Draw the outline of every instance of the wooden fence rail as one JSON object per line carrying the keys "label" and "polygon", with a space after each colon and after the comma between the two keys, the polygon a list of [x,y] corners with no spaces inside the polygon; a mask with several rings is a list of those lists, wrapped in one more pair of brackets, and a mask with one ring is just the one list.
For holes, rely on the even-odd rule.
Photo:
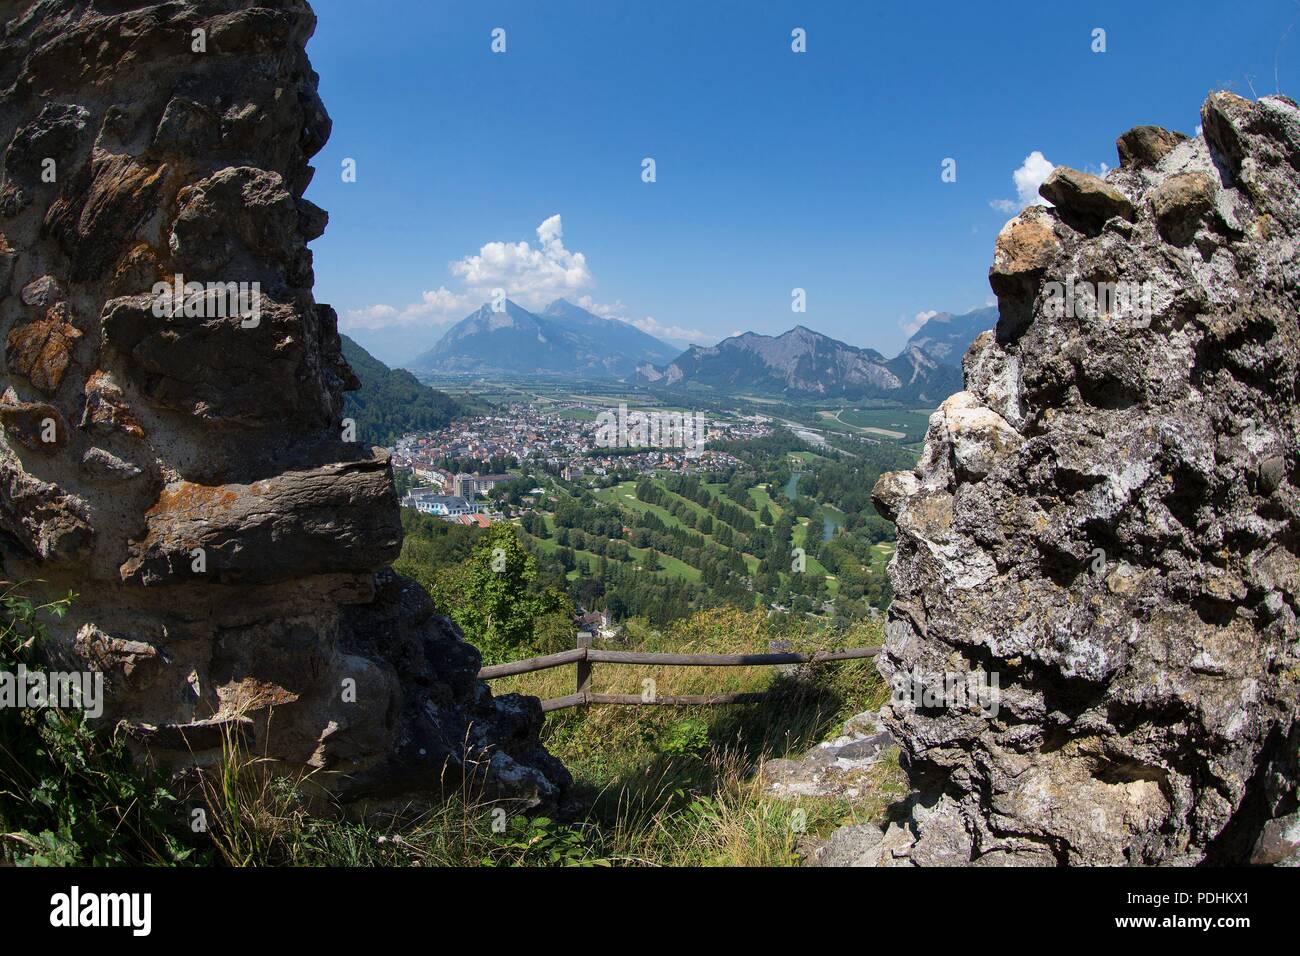
{"label": "wooden fence rail", "polygon": [[542,701],[542,711],[547,712],[575,706],[596,704],[640,706],[685,706],[764,702],[774,696],[767,692],[748,692],[712,695],[672,695],[598,694],[591,691],[593,664],[684,666],[752,666],[815,663],[870,658],[879,654],[880,647],[819,651],[809,654],[786,652],[735,654],[690,654],[604,650],[591,647],[591,633],[579,632],[575,649],[482,668],[478,675],[480,679],[489,680],[563,666],[576,663],[576,689],[574,694]]}

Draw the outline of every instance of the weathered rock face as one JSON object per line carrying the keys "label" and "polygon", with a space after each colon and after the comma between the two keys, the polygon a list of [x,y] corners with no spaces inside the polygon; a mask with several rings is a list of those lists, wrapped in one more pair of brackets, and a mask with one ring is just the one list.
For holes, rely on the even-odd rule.
{"label": "weathered rock face", "polygon": [[871,773],[894,742],[888,731],[882,727],[878,713],[867,711],[855,716],[845,723],[840,735],[834,739],[817,744],[800,757],[767,760],[761,767],[760,778],[764,791],[780,798],[804,797],[856,799],[872,788]]}
{"label": "weathered rock face", "polygon": [[978,670],[999,675],[1000,704],[991,715],[941,696],[884,712],[917,792],[909,820],[884,833],[840,841],[866,863],[1150,864],[1296,861],[1300,663],[1300,109],[1283,97],[1249,101],[1217,92],[1202,107],[1203,134],[1191,139],[1144,126],[1119,138],[1121,167],[1102,179],[1059,169],[1042,190],[1057,206],[1029,208],[1002,230],[990,275],[1003,318],[965,357],[965,387],[934,415],[916,471],[883,476],[874,492],[879,506],[897,520],[899,543],[890,571],[895,594],[879,668],[891,680],[919,679],[938,688],[947,674]]}
{"label": "weathered rock face", "polygon": [[310,242],[325,230],[325,213],[302,198],[330,128],[304,48],[316,21],[305,0],[52,0],[2,3],[0,15],[0,339],[5,348],[0,403],[0,555],[8,580],[42,579],[50,594],[78,593],[70,615],[55,628],[62,652],[106,674],[106,720],[126,720],[143,746],[166,763],[213,760],[230,727],[290,769],[318,768],[316,779],[345,796],[408,796],[460,783],[464,767],[488,768],[488,788],[535,803],[554,802],[569,776],[538,744],[541,710],[532,698],[495,698],[476,677],[480,659],[417,586],[384,569],[401,547],[398,507],[386,455],[339,440],[342,392],[358,384],[342,357],[333,309],[313,302]]}

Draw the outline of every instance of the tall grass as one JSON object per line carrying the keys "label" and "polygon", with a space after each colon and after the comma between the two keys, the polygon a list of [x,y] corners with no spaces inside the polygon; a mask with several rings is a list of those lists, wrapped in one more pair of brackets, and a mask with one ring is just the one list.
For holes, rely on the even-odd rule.
{"label": "tall grass", "polygon": [[[264,754],[250,752],[236,732],[226,734],[220,761],[189,776],[186,790],[175,796],[157,773],[133,763],[119,734],[94,734],[80,714],[0,711],[0,859],[27,864],[210,863],[231,866],[307,866],[798,865],[802,843],[844,823],[876,818],[902,790],[897,764],[885,761],[877,769],[871,797],[857,802],[778,799],[764,792],[757,770],[766,759],[800,752],[837,733],[846,718],[883,702],[887,694],[870,661],[843,661],[812,666],[712,668],[594,666],[596,691],[639,694],[650,678],[659,694],[717,694],[738,691],[773,691],[776,699],[760,704],[687,708],[598,706],[551,713],[546,722],[543,741],[575,774],[573,804],[563,820],[523,814],[466,783],[438,803],[367,814],[335,805],[310,773],[288,775]],[[773,624],[759,612],[706,611],[662,631],[632,624],[620,646],[655,651],[750,652],[878,644],[879,628],[862,624],[827,641],[825,633],[803,625]],[[9,589],[1,592],[0,667],[30,658],[43,636],[42,615],[61,613],[67,602],[36,607]],[[494,690],[557,697],[573,692],[574,668],[562,668],[495,682]]]}
{"label": "tall grass", "polygon": [[[600,693],[640,694],[651,679],[658,694],[710,695],[737,692],[771,691],[776,699],[758,704],[682,707],[595,706],[550,713],[542,739],[574,774],[576,796],[588,806],[584,820],[601,834],[603,851],[618,861],[665,865],[787,865],[797,863],[799,843],[841,824],[878,816],[902,791],[896,760],[885,761],[875,774],[873,796],[856,804],[824,800],[783,801],[764,793],[756,771],[766,759],[797,754],[838,733],[846,718],[881,705],[889,694],[869,659],[790,667],[698,667],[594,665],[593,691]],[[660,631],[632,624],[619,646],[651,651],[735,653],[873,646],[881,642],[880,626],[863,623],[829,639],[826,632],[798,622],[775,624],[761,613],[721,609],[705,611]],[[558,668],[492,682],[495,693],[515,691],[547,698],[574,692],[573,668]]]}
{"label": "tall grass", "polygon": [[359,820],[349,816],[347,809],[331,802],[328,792],[314,781],[314,771],[288,775],[277,771],[274,760],[249,752],[237,732],[226,732],[220,761],[201,775],[194,796],[203,814],[204,829],[220,863],[230,866],[478,866],[583,863],[591,858],[579,831],[559,826],[548,819],[511,815],[512,803],[485,798],[481,782],[467,779],[444,800],[382,811]]}

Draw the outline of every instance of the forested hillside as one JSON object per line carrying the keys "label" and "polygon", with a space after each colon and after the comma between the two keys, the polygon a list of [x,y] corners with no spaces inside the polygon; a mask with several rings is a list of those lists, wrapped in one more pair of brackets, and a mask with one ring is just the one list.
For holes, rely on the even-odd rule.
{"label": "forested hillside", "polygon": [[343,354],[361,382],[361,388],[345,394],[345,416],[356,420],[358,441],[385,446],[392,444],[401,434],[417,430],[435,429],[444,426],[461,411],[461,406],[448,395],[420,383],[409,371],[390,368],[372,356],[347,336],[341,336]]}

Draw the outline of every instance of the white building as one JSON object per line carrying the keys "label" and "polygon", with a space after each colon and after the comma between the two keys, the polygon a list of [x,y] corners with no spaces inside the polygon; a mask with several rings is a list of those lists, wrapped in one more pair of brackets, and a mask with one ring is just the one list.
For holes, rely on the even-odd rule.
{"label": "white building", "polygon": [[424,489],[417,489],[410,492],[402,501],[402,506],[412,508],[421,513],[443,516],[468,515],[477,510],[464,497],[452,495],[452,496],[432,493]]}

